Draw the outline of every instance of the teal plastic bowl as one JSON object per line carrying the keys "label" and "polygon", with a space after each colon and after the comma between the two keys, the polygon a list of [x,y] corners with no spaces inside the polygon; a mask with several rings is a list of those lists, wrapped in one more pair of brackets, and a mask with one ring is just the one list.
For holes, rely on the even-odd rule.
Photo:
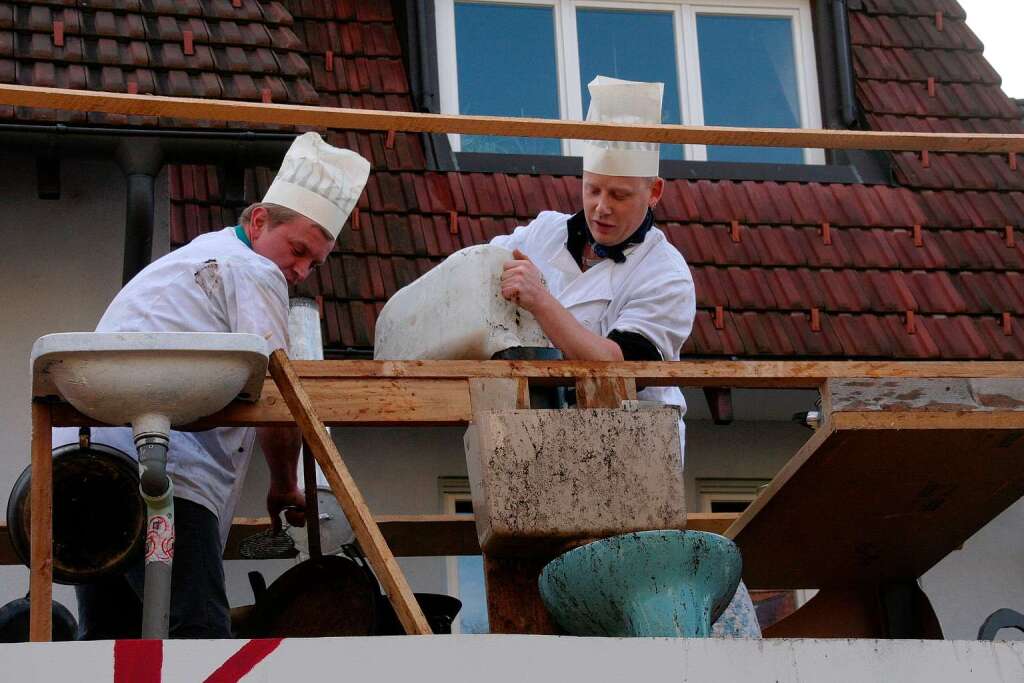
{"label": "teal plastic bowl", "polygon": [[590,543],[559,556],[544,568],[539,579],[540,595],[553,618],[566,633],[579,636],[643,637],[708,637],[713,623],[727,607],[737,588],[742,573],[742,562],[739,550],[731,540],[716,534],[694,531],[660,530],[625,534]]}

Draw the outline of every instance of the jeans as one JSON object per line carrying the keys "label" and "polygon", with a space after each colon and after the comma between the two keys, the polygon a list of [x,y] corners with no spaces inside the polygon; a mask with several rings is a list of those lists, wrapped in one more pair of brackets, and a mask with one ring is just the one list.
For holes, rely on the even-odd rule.
{"label": "jeans", "polygon": [[[230,638],[230,618],[226,592],[218,521],[215,515],[203,506],[181,498],[174,498],[175,548],[172,569],[170,616],[170,638]],[[141,559],[125,573],[91,584],[76,586],[79,610],[80,638],[84,640],[128,639],[141,637],[142,605],[144,582],[144,564]]]}

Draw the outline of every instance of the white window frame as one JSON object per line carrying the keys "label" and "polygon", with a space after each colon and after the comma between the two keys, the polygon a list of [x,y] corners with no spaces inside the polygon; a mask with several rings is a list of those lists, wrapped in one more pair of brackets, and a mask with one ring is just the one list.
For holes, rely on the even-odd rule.
{"label": "white window frame", "polygon": [[752,503],[770,480],[764,479],[751,479],[743,478],[717,479],[699,478],[695,481],[698,499],[698,511],[710,513],[712,509],[712,502],[743,502]]}
{"label": "white window frame", "polygon": [[[459,114],[459,105],[454,10],[455,0],[435,0],[435,24],[441,113]],[[558,84],[559,118],[564,119],[571,118],[566,109],[565,72],[563,63],[561,14],[559,0],[514,0],[510,2],[503,0],[471,0],[475,4],[490,4],[553,7],[555,30],[556,75]],[[452,149],[455,153],[461,150],[461,135],[453,133],[448,135]],[[562,140],[562,154],[566,154],[565,143]]]}
{"label": "white window frame", "polygon": [[[696,19],[698,14],[741,15],[791,18],[800,110],[800,128],[821,128],[821,112],[810,0],[643,0],[466,0],[478,4],[545,6],[553,8],[559,111],[561,119],[583,120],[576,14],[576,8],[635,10],[671,13],[673,17],[680,112],[685,125],[704,125],[704,118]],[[435,24],[441,113],[459,114],[454,11],[455,0],[435,0]],[[684,145],[684,160],[707,161],[707,151],[704,145]],[[582,140],[562,140],[562,155],[582,156]],[[804,164],[825,164],[825,154],[823,149],[804,149]],[[452,151],[461,151],[461,135],[449,134]]]}

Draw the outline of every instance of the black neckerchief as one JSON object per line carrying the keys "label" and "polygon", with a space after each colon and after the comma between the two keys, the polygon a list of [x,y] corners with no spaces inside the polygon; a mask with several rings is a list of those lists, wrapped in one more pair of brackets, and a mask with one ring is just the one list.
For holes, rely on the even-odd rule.
{"label": "black neckerchief", "polygon": [[602,258],[609,258],[616,263],[623,263],[626,259],[624,251],[629,245],[642,243],[654,222],[653,211],[649,208],[643,220],[633,233],[622,242],[612,246],[606,246],[596,243],[591,234],[582,211],[572,216],[567,222],[567,230],[568,234],[566,247],[579,267],[582,269],[582,256],[585,245],[589,243],[596,255]]}

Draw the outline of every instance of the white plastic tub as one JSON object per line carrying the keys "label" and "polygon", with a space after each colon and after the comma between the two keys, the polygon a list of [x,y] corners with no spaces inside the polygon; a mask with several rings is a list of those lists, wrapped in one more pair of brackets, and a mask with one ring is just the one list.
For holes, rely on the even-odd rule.
{"label": "white plastic tub", "polygon": [[500,294],[500,280],[503,264],[512,260],[512,252],[504,248],[490,245],[478,245],[458,251],[416,281],[398,291],[386,304],[376,323],[374,358],[391,360],[442,359],[489,359],[496,352],[519,346],[547,347],[551,345],[532,314],[505,300]]}

